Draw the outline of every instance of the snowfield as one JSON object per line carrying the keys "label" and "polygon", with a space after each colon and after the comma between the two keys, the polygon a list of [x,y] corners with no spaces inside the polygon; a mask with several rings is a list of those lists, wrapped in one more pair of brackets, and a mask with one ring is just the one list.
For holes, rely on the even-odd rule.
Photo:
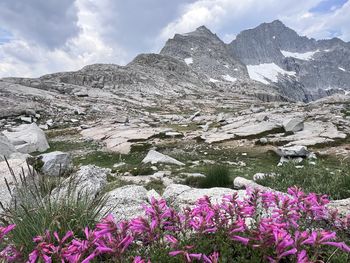
{"label": "snowfield", "polygon": [[189,65],[193,63],[193,58],[191,57],[187,58],[184,59],[184,60],[187,65]]}
{"label": "snowfield", "polygon": [[254,65],[247,65],[248,73],[251,79],[258,81],[264,84],[269,84],[269,82],[277,82],[278,80],[278,74],[294,76],[296,75],[296,72],[292,71],[286,71],[281,68],[275,64],[273,63],[262,63],[264,64]]}
{"label": "snowfield", "polygon": [[281,50],[281,53],[286,57],[291,57],[296,58],[302,60],[311,60],[314,54],[318,52],[319,52],[319,50],[313,51],[302,53],[291,52],[287,51]]}
{"label": "snowfield", "polygon": [[222,78],[227,81],[232,82],[234,82],[238,79],[236,78],[235,78],[227,74],[226,75],[222,75]]}

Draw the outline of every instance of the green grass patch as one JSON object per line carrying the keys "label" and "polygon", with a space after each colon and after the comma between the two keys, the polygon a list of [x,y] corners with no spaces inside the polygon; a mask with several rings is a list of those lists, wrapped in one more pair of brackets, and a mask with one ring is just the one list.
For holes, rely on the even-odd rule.
{"label": "green grass patch", "polygon": [[[127,155],[114,152],[99,151],[95,151],[88,153],[85,155],[76,157],[73,161],[75,165],[84,165],[93,164],[99,166],[99,167],[112,168],[114,164],[124,162],[127,164],[135,166],[140,164],[143,159],[147,154],[142,150],[146,149],[140,146],[140,151],[133,149],[130,154]],[[124,169],[124,167],[121,167],[120,170]]]}
{"label": "green grass patch", "polygon": [[268,177],[257,181],[260,184],[284,192],[291,186],[297,186],[302,188],[306,192],[314,192],[320,194],[327,194],[333,199],[344,199],[350,197],[350,163],[339,164],[339,162],[332,162],[331,159],[327,160],[318,160],[316,165],[312,165],[305,163],[303,168],[299,169],[295,168],[295,164],[286,164],[281,167],[276,167],[273,172],[280,175],[274,178]]}
{"label": "green grass patch", "polygon": [[159,179],[156,179],[152,180],[145,185],[145,187],[147,190],[151,190],[154,189],[157,193],[162,194],[164,191],[166,187],[165,186],[163,182],[161,182],[163,181]]}
{"label": "green grass patch", "polygon": [[64,136],[75,135],[79,133],[77,129],[75,128],[69,128],[65,129],[54,129],[46,131],[46,135],[48,139],[57,138],[55,137]]}
{"label": "green grass patch", "polygon": [[49,141],[50,148],[46,151],[45,152],[45,153],[57,151],[68,152],[78,150],[88,149],[91,150],[99,148],[97,144],[93,142],[81,141]]}
{"label": "green grass patch", "polygon": [[105,193],[109,192],[117,188],[124,187],[122,186],[131,185],[135,183],[129,181],[114,177],[112,178],[114,179],[110,179],[109,182],[104,188],[102,192]]}

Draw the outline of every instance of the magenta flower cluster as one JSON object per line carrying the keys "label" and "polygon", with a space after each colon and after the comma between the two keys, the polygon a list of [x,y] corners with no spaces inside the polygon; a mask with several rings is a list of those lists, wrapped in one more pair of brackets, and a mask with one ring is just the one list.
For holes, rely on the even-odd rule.
{"label": "magenta flower cluster", "polygon": [[[307,263],[312,262],[320,262],[322,255],[318,253],[327,247],[350,254],[350,247],[336,236],[338,231],[347,231],[350,227],[350,217],[339,217],[336,211],[329,211],[326,206],[329,201],[327,196],[303,193],[300,189],[293,187],[288,190],[288,194],[272,192],[260,192],[256,190],[247,191],[247,195],[242,199],[236,194],[223,197],[221,203],[214,203],[206,196],[198,200],[193,208],[188,207],[179,212],[168,206],[163,199],[158,200],[152,199],[151,205],[144,205],[145,215],[128,221],[116,222],[111,214],[97,223],[94,229],[84,228],[84,238],[78,238],[70,231],[61,237],[56,233],[46,233],[33,239],[36,245],[35,249],[28,255],[24,255],[11,244],[11,230],[16,226],[0,227],[0,242],[8,244],[0,253],[0,258],[8,262],[27,262],[31,263],[40,262],[80,262],[84,263],[101,261],[145,263],[150,262],[152,257],[150,248],[157,248],[166,251],[166,256],[173,259],[177,258],[179,262],[197,262],[214,263],[219,262],[221,257],[220,244],[205,253],[197,251],[199,245],[195,242],[189,243],[183,241],[193,240],[217,235],[223,235],[230,241],[232,246],[239,244],[259,252],[267,262],[280,262],[285,259],[289,262]],[[320,224],[315,228],[315,222]]]}

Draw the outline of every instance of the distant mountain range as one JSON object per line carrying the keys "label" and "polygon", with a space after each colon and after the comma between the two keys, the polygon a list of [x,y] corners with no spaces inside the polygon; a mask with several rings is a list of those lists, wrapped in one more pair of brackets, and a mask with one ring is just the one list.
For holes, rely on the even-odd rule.
{"label": "distant mountain range", "polygon": [[295,31],[286,27],[281,21],[277,20],[270,23],[264,23],[255,28],[243,31],[229,44],[225,44],[219,37],[204,26],[199,27],[195,31],[185,34],[176,34],[173,38],[168,40],[159,54],[141,54],[126,66],[121,66],[110,64],[96,64],[87,66],[77,72],[65,72],[46,75],[37,79],[19,78],[5,78],[4,81],[47,90],[57,90],[66,93],[78,86],[90,87],[111,90],[115,92],[141,92],[147,94],[171,94],[175,96],[198,93],[211,90],[231,90],[237,93],[257,97],[265,101],[279,100],[290,101],[302,101],[307,102],[337,93],[345,93],[350,92],[350,43],[337,38],[325,40],[317,40],[303,36],[299,36]]}
{"label": "distant mountain range", "polygon": [[191,68],[208,76],[209,80],[215,83],[224,80],[251,79],[276,88],[282,95],[298,101],[311,101],[338,92],[350,91],[350,43],[345,42],[338,38],[326,40],[317,40],[298,35],[295,31],[287,27],[279,19],[269,23],[264,23],[253,29],[245,30],[238,34],[235,40],[228,44],[223,43],[219,38],[204,26],[199,27],[193,32],[181,35],[177,34],[173,39],[169,39],[160,54],[172,56],[186,62]]}

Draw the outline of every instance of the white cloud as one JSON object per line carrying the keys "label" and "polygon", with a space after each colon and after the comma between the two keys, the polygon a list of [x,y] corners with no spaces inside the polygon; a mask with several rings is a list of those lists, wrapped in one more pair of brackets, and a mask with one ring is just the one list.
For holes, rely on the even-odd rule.
{"label": "white cloud", "polygon": [[298,15],[292,16],[284,16],[283,19],[288,25],[295,29],[302,34],[319,39],[321,39],[333,37],[335,31],[338,37],[346,41],[350,41],[350,27],[348,26],[350,23],[350,1],[347,1],[342,7],[337,9],[332,12],[322,13],[313,14],[309,16]]}
{"label": "white cloud", "polygon": [[246,25],[246,27],[256,26],[263,22],[268,22],[281,17],[291,17],[305,13],[322,0],[305,0],[295,5],[295,0],[287,0],[283,1],[275,0],[267,0],[263,1],[255,0],[247,0],[243,1],[239,0],[199,0],[194,3],[187,4],[182,15],[164,27],[159,36],[159,39],[163,41],[173,36],[175,32],[179,33],[183,33],[191,31],[200,26],[205,25],[215,32],[220,30],[221,27],[231,28],[231,32],[225,32],[231,34],[235,34],[242,30],[242,26]]}
{"label": "white cloud", "polygon": [[[37,77],[43,74],[60,71],[76,70],[88,64],[97,63],[110,63],[125,64],[138,52],[147,52],[159,50],[167,39],[172,37],[176,33],[190,32],[203,24],[216,33],[226,42],[230,42],[241,30],[254,27],[263,22],[269,22],[275,19],[280,19],[288,26],[294,29],[300,34],[318,38],[328,38],[336,33],[345,40],[350,41],[350,0],[340,8],[326,13],[312,13],[308,10],[317,5],[323,0],[305,0],[297,3],[293,0],[243,0],[182,0],[171,2],[171,8],[162,0],[153,0],[151,6],[144,4],[143,0],[131,2],[112,0],[75,0],[74,8],[68,5],[70,0],[64,0],[69,11],[66,20],[71,21],[72,25],[65,21],[65,26],[74,28],[66,35],[60,25],[55,28],[59,35],[67,36],[61,41],[56,40],[62,38],[52,38],[48,43],[54,41],[55,45],[48,46],[44,37],[39,39],[40,32],[49,32],[50,36],[55,33],[49,31],[50,26],[45,26],[31,37],[29,33],[25,34],[26,28],[21,22],[21,30],[6,28],[12,35],[8,42],[0,43],[0,77],[15,76]],[[35,30],[36,23],[31,20],[31,30]],[[143,11],[149,7],[148,13]],[[51,17],[46,14],[42,17]],[[39,3],[43,0],[35,0]],[[75,10],[76,14],[71,14]],[[150,39],[155,39],[153,43]]]}

